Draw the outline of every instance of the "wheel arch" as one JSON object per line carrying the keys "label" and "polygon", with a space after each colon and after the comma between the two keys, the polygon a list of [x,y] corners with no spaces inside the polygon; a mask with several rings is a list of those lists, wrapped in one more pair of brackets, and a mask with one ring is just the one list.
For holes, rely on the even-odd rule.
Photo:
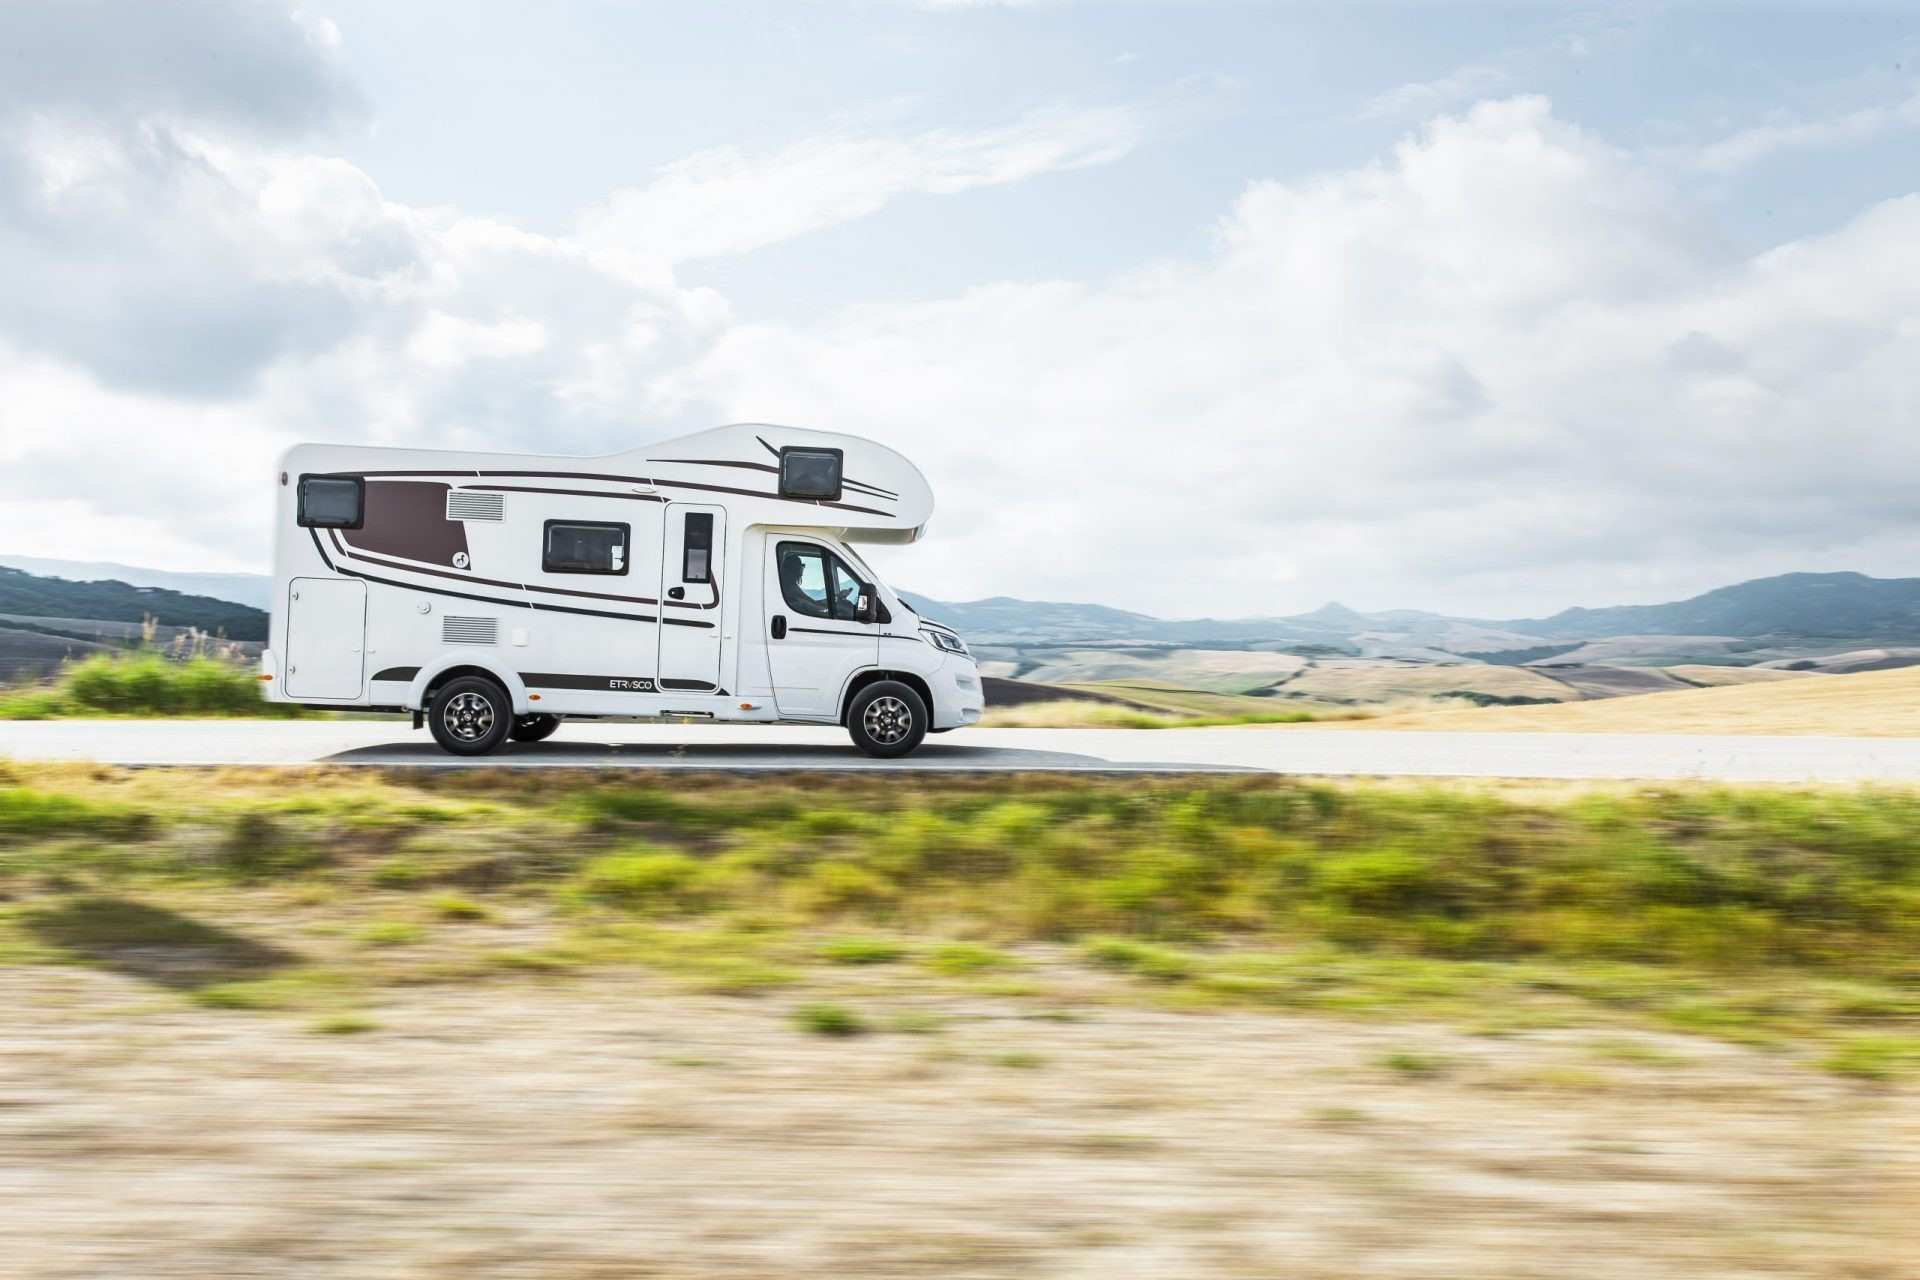
{"label": "wheel arch", "polygon": [[424,710],[429,707],[434,691],[449,681],[464,676],[476,676],[490,679],[505,689],[516,715],[529,714],[527,690],[517,674],[502,666],[470,654],[445,655],[436,664],[423,667],[409,686],[408,705],[410,709]]}
{"label": "wheel arch", "polygon": [[913,689],[921,698],[930,722],[934,711],[934,703],[930,686],[925,678],[913,672],[890,668],[870,668],[855,673],[849,680],[840,700],[838,722],[843,726],[848,724],[852,702],[863,689],[876,682],[890,680],[904,684]]}

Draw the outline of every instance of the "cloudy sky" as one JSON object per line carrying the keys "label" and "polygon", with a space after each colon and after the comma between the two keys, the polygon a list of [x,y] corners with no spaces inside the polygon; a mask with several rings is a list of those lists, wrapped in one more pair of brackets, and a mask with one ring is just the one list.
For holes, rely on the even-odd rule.
{"label": "cloudy sky", "polygon": [[920,461],[940,501],[927,541],[881,560],[894,582],[951,600],[997,594],[1095,601],[1169,615],[1288,613],[1327,601],[1500,616],[1675,597],[1744,577],[1803,568],[1920,575],[1920,11],[1909,5],[1362,5],[815,0],[743,4],[390,0],[53,0],[0,4],[0,551],[181,569],[264,569],[273,457],[299,439],[604,454],[728,420],[779,421],[872,435]]}

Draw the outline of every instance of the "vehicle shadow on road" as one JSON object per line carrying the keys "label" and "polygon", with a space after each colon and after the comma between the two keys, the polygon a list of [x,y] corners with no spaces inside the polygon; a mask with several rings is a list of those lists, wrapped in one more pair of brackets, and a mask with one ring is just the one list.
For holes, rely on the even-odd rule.
{"label": "vehicle shadow on road", "polygon": [[1111,769],[1117,767],[1097,757],[1071,753],[928,743],[903,760],[883,760],[867,757],[850,746],[766,743],[595,743],[571,742],[513,743],[494,755],[472,759],[450,755],[431,742],[413,741],[355,748],[326,756],[323,762],[338,764],[533,767],[610,767],[705,768],[728,770],[794,769],[844,771],[877,769],[936,770]]}

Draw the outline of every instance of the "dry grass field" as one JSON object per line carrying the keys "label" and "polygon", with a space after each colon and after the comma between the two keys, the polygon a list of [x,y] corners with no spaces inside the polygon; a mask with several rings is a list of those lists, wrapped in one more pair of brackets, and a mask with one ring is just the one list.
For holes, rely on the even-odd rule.
{"label": "dry grass field", "polygon": [[742,1280],[869,1277],[1382,1280],[1907,1280],[1920,1195],[1920,865],[1912,839],[1920,797],[1899,791],[1326,785],[1280,779],[840,778],[575,773],[563,778],[420,770],[161,771],[0,764],[0,1271],[11,1280]]}
{"label": "dry grass field", "polygon": [[1809,678],[1811,672],[1767,667],[1733,667],[1698,664],[1684,664],[1663,668],[1666,673],[1676,678],[1698,686],[1717,687],[1736,685],[1778,683]]}
{"label": "dry grass field", "polygon": [[1387,715],[1365,722],[1367,728],[1450,731],[1812,735],[1831,736],[1902,737],[1920,735],[1920,667],[1846,675],[1792,676],[1783,680],[1543,706],[1424,710]]}

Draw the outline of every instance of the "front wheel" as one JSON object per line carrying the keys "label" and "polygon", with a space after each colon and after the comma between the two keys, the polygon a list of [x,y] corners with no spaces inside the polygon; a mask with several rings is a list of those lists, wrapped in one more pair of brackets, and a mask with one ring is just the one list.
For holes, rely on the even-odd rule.
{"label": "front wheel", "polygon": [[543,714],[535,714],[515,717],[509,734],[514,742],[530,743],[542,741],[551,736],[559,728],[560,720],[558,716]]}
{"label": "front wheel", "polygon": [[927,732],[929,717],[924,700],[910,687],[897,681],[877,681],[859,690],[848,709],[847,726],[855,745],[868,755],[880,758],[897,758],[907,755],[919,745]]}
{"label": "front wheel", "polygon": [[433,737],[447,752],[463,756],[479,756],[495,750],[506,740],[513,718],[511,703],[505,690],[491,680],[475,676],[464,676],[448,682],[437,691],[432,701],[428,718]]}

